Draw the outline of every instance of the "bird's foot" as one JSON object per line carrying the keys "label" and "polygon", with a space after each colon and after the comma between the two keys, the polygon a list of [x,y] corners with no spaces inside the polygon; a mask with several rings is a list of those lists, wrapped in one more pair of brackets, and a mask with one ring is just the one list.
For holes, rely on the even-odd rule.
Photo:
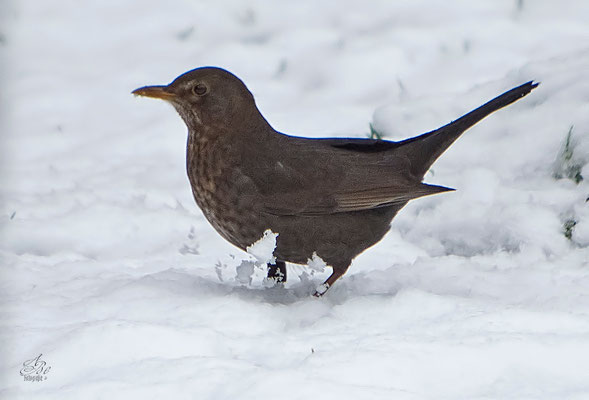
{"label": "bird's foot", "polygon": [[330,286],[329,283],[326,282],[318,286],[314,294],[312,295],[315,297],[321,297],[326,293]]}
{"label": "bird's foot", "polygon": [[285,262],[277,260],[275,264],[268,264],[268,281],[273,281],[277,284],[284,284],[286,281],[287,274]]}

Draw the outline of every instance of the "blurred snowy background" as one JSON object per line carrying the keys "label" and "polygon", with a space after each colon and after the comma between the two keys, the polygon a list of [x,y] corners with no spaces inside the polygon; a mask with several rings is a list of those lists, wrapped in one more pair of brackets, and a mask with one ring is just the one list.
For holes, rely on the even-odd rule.
{"label": "blurred snowy background", "polygon": [[[589,399],[589,394],[589,110],[589,2],[541,0],[455,1],[287,1],[0,0],[1,167],[0,394],[1,399],[262,399],[266,398],[377,399]],[[390,140],[409,137],[438,127],[512,87],[534,78],[542,85],[522,101],[496,113],[466,133],[435,165],[425,181],[453,187],[458,191],[413,202],[400,212],[384,240],[357,258],[348,273],[320,300],[307,295],[329,272],[311,274],[307,267],[290,265],[287,288],[265,288],[259,268],[246,286],[236,279],[236,266],[251,257],[228,244],[208,224],[193,201],[185,170],[186,127],[165,103],[134,98],[129,92],[142,85],[167,83],[183,72],[203,64],[225,67],[246,81],[268,121],[282,132],[307,136],[367,136],[370,122]],[[25,381],[19,373],[24,361],[40,355],[50,368],[42,382]]]}

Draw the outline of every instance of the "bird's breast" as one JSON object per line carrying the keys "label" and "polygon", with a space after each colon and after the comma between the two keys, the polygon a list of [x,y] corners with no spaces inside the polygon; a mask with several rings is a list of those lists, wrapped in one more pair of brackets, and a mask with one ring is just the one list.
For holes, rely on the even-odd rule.
{"label": "bird's breast", "polygon": [[241,194],[239,188],[234,185],[234,170],[239,167],[230,155],[227,147],[217,141],[207,140],[189,140],[187,151],[187,171],[194,198],[206,218],[217,231],[228,241],[239,247],[244,248],[260,238],[264,230],[255,216],[253,209],[249,209],[240,199]]}

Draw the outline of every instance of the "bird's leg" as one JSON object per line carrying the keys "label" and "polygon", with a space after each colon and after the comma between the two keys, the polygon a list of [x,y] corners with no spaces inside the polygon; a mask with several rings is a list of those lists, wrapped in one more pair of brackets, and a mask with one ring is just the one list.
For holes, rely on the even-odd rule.
{"label": "bird's leg", "polygon": [[283,261],[276,260],[275,264],[268,263],[268,278],[276,281],[274,282],[281,283],[286,282],[287,275],[285,262]]}
{"label": "bird's leg", "polygon": [[318,297],[323,296],[332,285],[348,270],[350,263],[348,263],[345,267],[339,268],[333,265],[333,272],[331,276],[322,284],[318,286],[313,296]]}

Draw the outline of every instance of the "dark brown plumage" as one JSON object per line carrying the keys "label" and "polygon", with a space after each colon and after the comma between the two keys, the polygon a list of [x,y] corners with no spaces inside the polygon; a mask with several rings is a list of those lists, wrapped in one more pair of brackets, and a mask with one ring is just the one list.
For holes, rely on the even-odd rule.
{"label": "dark brown plumage", "polygon": [[315,294],[320,296],[347,270],[353,258],[380,240],[389,229],[391,221],[400,209],[412,199],[454,189],[422,183],[423,177],[432,164],[464,131],[491,113],[527,95],[538,84],[529,82],[511,90],[447,125],[419,136],[399,142],[381,140],[332,138],[314,139],[284,135],[274,130],[260,113],[250,92],[241,80],[223,69],[208,67],[188,71],[166,86],[147,86],[135,90],[133,94],[167,100],[174,106],[188,127],[187,170],[195,200],[207,219],[226,240],[243,249],[259,239],[267,228],[279,234],[274,254],[278,262],[269,268],[269,276],[281,281],[286,278],[285,262],[304,264],[315,252],[333,269],[333,273]]}

